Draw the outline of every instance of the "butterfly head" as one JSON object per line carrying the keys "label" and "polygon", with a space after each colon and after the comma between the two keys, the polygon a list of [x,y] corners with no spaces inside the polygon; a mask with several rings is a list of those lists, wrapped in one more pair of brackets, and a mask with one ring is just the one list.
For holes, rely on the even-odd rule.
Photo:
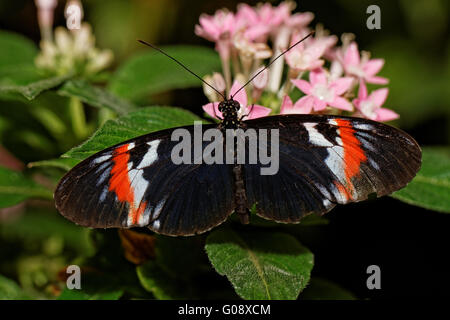
{"label": "butterfly head", "polygon": [[223,101],[219,103],[218,110],[222,113],[223,117],[223,124],[227,127],[237,127],[237,126],[239,122],[238,116],[238,112],[240,108],[240,103],[237,101],[231,98]]}
{"label": "butterfly head", "polygon": [[224,114],[225,117],[227,115],[225,114],[230,114],[237,113],[240,108],[240,103],[235,100],[231,99],[227,99],[219,103],[218,110]]}

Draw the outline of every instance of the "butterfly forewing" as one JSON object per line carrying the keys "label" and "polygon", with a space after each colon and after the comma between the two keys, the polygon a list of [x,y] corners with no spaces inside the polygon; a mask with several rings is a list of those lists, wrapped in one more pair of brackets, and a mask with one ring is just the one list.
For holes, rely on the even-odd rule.
{"label": "butterfly forewing", "polygon": [[[174,129],[169,129],[136,138],[112,147],[93,155],[76,166],[60,181],[55,193],[56,206],[65,217],[81,225],[95,228],[146,226],[159,233],[171,235],[191,235],[208,230],[224,221],[234,209],[233,184],[230,171],[231,167],[226,165],[184,164],[174,164],[171,157],[171,152],[177,141],[171,141],[171,136]],[[183,127],[193,135],[194,126]],[[203,130],[216,126],[206,125]],[[192,146],[192,159],[195,150]]]}
{"label": "butterfly forewing", "polygon": [[[248,206],[256,205],[258,215],[280,222],[297,222],[306,215],[312,213],[322,214],[332,209],[335,205],[365,200],[372,194],[379,196],[387,195],[403,187],[415,176],[421,165],[421,151],[414,139],[402,131],[377,122],[350,117],[307,115],[283,115],[244,121],[247,128],[279,129],[279,172],[274,175],[259,175],[261,164],[246,164],[244,168]],[[264,145],[258,147],[268,148]]]}

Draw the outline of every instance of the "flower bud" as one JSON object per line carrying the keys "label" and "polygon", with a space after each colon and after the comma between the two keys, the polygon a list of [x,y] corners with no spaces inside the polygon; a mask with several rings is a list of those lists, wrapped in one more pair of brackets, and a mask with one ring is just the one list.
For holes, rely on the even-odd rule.
{"label": "flower bud", "polygon": [[212,83],[213,87],[217,89],[218,91],[222,93],[224,92],[226,88],[226,84],[224,79],[221,73],[214,72],[212,78]]}
{"label": "flower bud", "polygon": [[[253,79],[253,85],[256,89],[261,90],[263,90],[266,86],[268,82],[268,70],[266,69],[263,71],[257,76]],[[259,67],[261,68],[257,69],[253,76],[262,70],[265,67]]]}
{"label": "flower bud", "polygon": [[[211,103],[212,102],[217,101],[217,94],[211,87],[204,83],[203,84],[203,91],[205,95]],[[213,81],[213,77],[209,75],[207,75],[203,77],[203,79],[204,81],[212,86],[214,86]]]}
{"label": "flower bud", "polygon": [[53,14],[57,4],[57,0],[34,0],[37,8],[38,21],[41,33],[42,40],[50,41],[52,36],[51,31],[53,23]]}

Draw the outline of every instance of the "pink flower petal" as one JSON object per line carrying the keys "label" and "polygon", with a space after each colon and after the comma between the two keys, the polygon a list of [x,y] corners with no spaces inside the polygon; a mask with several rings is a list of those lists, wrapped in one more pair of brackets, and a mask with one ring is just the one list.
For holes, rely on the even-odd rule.
{"label": "pink flower petal", "polygon": [[285,95],[283,99],[280,111],[280,114],[285,114],[289,113],[290,109],[291,111],[293,107],[293,103],[291,99],[288,95]]}
{"label": "pink flower petal", "polygon": [[327,80],[325,71],[324,70],[320,68],[321,69],[316,69],[312,71],[311,71],[309,76],[311,85],[314,86],[317,84],[327,84]]}
{"label": "pink flower petal", "polygon": [[329,86],[334,89],[336,94],[339,95],[341,95],[349,89],[352,84],[354,80],[354,78],[350,77],[344,77],[336,80]]}
{"label": "pink flower petal", "polygon": [[292,109],[287,113],[292,113],[307,114],[311,113],[314,101],[314,99],[312,96],[306,95],[308,96],[304,96],[298,100],[297,101],[294,105],[293,109]]}
{"label": "pink flower petal", "polygon": [[369,99],[373,102],[376,107],[381,107],[384,103],[387,97],[389,90],[386,88],[383,88],[376,90],[371,93],[368,98]]}
{"label": "pink flower petal", "polygon": [[[218,109],[219,102],[215,102],[213,103],[209,103],[205,105],[202,106],[203,110],[210,116],[213,118],[218,119],[216,116],[216,115],[220,117],[222,118],[222,114]],[[216,113],[215,115],[214,111],[214,109]]]}
{"label": "pink flower petal", "polygon": [[244,34],[244,35],[248,40],[252,41],[266,35],[270,32],[270,28],[269,27],[264,25],[258,24],[259,25],[252,26],[247,29]]}
{"label": "pink flower petal", "polygon": [[237,95],[235,95],[235,91],[236,92],[243,86],[239,82],[235,80],[230,91],[232,98],[237,101],[241,104],[241,106],[245,108],[247,105],[247,96],[246,92],[244,88],[237,93]]}
{"label": "pink flower petal", "polygon": [[370,76],[374,76],[376,74],[380,71],[384,64],[384,60],[382,59],[372,59],[365,63],[362,68],[366,75]]}
{"label": "pink flower petal", "polygon": [[352,42],[347,49],[344,56],[344,63],[346,66],[353,65],[359,65],[360,63],[360,55],[358,49],[358,48],[355,42]]}
{"label": "pink flower petal", "polygon": [[372,77],[366,77],[365,79],[368,83],[384,85],[388,84],[389,80],[388,79],[383,77],[374,76]]}
{"label": "pink flower petal", "polygon": [[376,110],[377,117],[376,118],[377,121],[390,121],[399,118],[399,115],[395,112],[389,109],[384,108],[380,108]]}
{"label": "pink flower petal", "polygon": [[359,101],[367,99],[368,95],[367,87],[363,79],[360,79],[360,82],[358,92],[358,99]]}
{"label": "pink flower petal", "polygon": [[307,26],[314,18],[314,14],[310,12],[306,12],[302,13],[296,13],[291,16],[286,22],[287,25],[291,27],[297,28],[301,28]]}
{"label": "pink flower petal", "polygon": [[235,21],[235,19],[234,14],[230,13],[226,13],[223,23],[223,31],[227,32],[227,31],[231,33],[232,32],[234,31]]}
{"label": "pink flower petal", "polygon": [[353,106],[352,105],[347,99],[340,97],[336,97],[333,101],[329,103],[330,105],[330,106],[343,110],[347,111],[351,111],[353,110]]}
{"label": "pink flower petal", "polygon": [[324,101],[319,99],[314,98],[314,103],[313,108],[314,106],[314,111],[321,111],[326,109],[327,104],[328,103]]}
{"label": "pink flower petal", "polygon": [[325,61],[320,59],[321,60],[315,60],[309,63],[309,66],[305,69],[308,70],[312,70],[317,69],[323,66],[323,65]]}
{"label": "pink flower petal", "polygon": [[294,79],[290,81],[303,92],[308,95],[312,94],[312,87],[310,83],[304,80],[300,79]]}
{"label": "pink flower petal", "polygon": [[209,16],[200,16],[199,20],[200,24],[203,29],[204,32],[211,38],[215,40],[219,38],[220,33],[219,29],[214,23],[211,17]]}
{"label": "pink flower petal", "polygon": [[246,109],[250,111],[250,114],[248,115],[248,119],[253,119],[257,118],[264,117],[270,114],[272,110],[269,108],[263,106],[257,105],[250,106]]}

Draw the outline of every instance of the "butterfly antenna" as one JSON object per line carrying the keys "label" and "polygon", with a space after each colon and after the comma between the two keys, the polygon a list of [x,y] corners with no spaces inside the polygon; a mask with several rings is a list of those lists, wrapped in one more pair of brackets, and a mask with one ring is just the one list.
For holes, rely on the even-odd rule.
{"label": "butterfly antenna", "polygon": [[314,31],[313,31],[306,36],[292,45],[273,59],[274,60],[271,60],[269,64],[258,72],[251,78],[241,87],[232,95],[231,94],[230,99],[233,99],[233,96],[237,96],[235,95],[244,88],[251,82],[261,73],[272,65],[275,61],[286,53],[293,48],[314,34]]}
{"label": "butterfly antenna", "polygon": [[215,91],[216,92],[225,100],[226,100],[225,96],[219,91],[203,79],[192,71],[182,63],[175,58],[171,56],[165,52],[161,49],[147,42],[142,40],[139,40],[137,41],[152,48],[160,52],[161,53],[174,61],[186,70]]}

